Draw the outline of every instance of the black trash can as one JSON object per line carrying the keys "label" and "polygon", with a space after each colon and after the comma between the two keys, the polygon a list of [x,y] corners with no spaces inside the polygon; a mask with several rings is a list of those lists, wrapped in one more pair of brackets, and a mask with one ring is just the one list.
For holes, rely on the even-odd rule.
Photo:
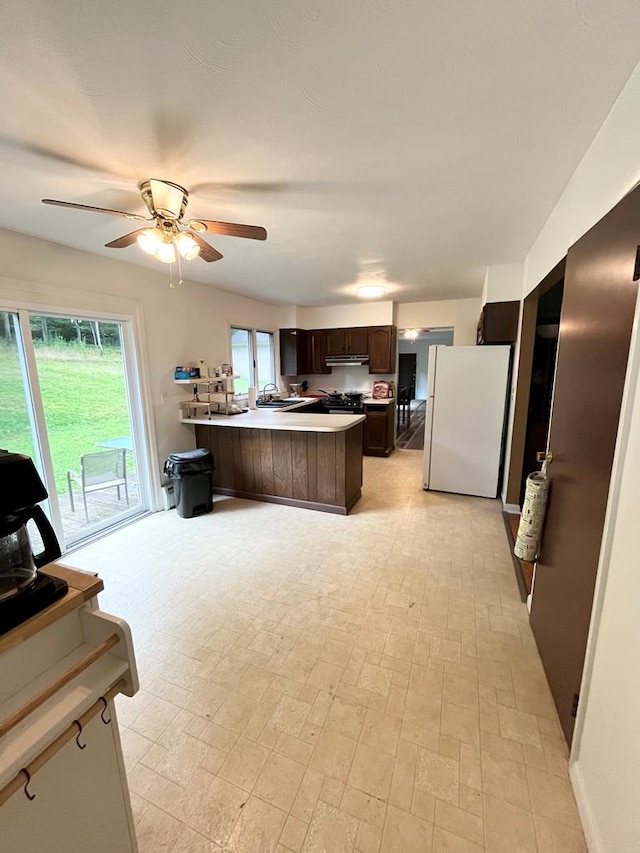
{"label": "black trash can", "polygon": [[173,480],[177,514],[184,518],[188,518],[211,512],[213,508],[212,493],[212,473],[214,469],[213,459],[209,450],[202,449],[192,451],[170,454],[164,465],[164,474]]}

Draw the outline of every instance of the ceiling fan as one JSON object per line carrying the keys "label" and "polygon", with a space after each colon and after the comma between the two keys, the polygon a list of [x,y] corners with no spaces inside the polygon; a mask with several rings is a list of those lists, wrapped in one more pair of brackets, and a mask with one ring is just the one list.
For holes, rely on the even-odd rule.
{"label": "ceiling fan", "polygon": [[139,190],[151,216],[147,217],[134,213],[51,199],[42,199],[43,203],[47,204],[120,216],[134,221],[155,222],[153,226],[143,227],[105,244],[107,248],[125,248],[137,242],[144,252],[167,264],[173,263],[176,259],[176,248],[184,260],[191,260],[198,256],[208,263],[219,260],[224,256],[201,237],[202,232],[260,240],[266,240],[267,232],[263,227],[200,219],[183,220],[188,201],[189,192],[181,186],[169,181],[149,179],[139,184]]}

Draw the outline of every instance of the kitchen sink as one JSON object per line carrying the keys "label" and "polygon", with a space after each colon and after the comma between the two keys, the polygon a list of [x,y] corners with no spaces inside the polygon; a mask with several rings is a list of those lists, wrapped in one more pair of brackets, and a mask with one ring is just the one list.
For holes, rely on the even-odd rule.
{"label": "kitchen sink", "polygon": [[263,401],[257,400],[256,405],[260,408],[264,407],[267,408],[281,408],[291,406],[295,404],[288,400],[279,400]]}

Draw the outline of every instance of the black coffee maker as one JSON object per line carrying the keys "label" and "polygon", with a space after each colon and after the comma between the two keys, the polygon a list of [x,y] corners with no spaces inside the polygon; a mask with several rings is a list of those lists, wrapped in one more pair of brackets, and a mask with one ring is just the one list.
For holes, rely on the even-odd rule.
{"label": "black coffee maker", "polygon": [[[0,450],[0,634],[5,633],[52,603],[67,591],[67,583],[37,570],[61,556],[60,547],[54,531],[43,511],[37,504],[47,498],[47,492],[31,459],[23,455]],[[43,544],[43,550],[37,554],[33,553],[27,527],[29,520],[36,525]]]}

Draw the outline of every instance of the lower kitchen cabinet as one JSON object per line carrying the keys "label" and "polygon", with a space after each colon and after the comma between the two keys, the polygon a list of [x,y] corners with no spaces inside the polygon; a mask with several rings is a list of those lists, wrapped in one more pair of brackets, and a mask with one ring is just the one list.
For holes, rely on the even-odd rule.
{"label": "lower kitchen cabinet", "polygon": [[364,455],[388,457],[394,449],[395,401],[383,404],[365,404],[366,419],[364,433]]}

